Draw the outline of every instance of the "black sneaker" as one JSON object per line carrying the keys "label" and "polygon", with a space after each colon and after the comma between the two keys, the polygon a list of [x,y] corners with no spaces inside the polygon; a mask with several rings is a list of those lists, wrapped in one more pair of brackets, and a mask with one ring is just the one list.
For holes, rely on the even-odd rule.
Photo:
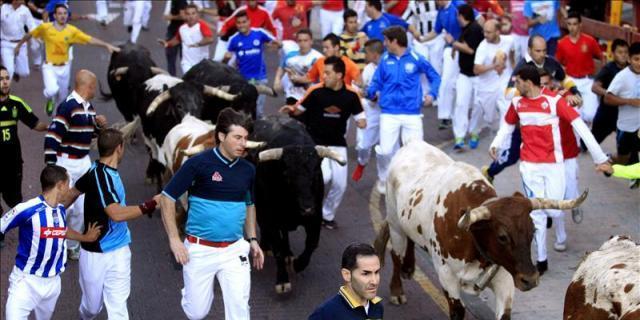
{"label": "black sneaker", "polygon": [[640,185],[640,179],[634,179],[636,180],[631,180],[630,185],[629,183],[629,188],[632,189],[637,189]]}
{"label": "black sneaker", "polygon": [[323,219],[322,224],[322,226],[330,230],[333,230],[338,228],[338,227],[337,223],[333,220],[327,220]]}
{"label": "black sneaker", "polygon": [[547,260],[543,260],[545,261],[539,261],[536,263],[536,267],[538,271],[540,276],[542,276],[548,269],[548,265]]}
{"label": "black sneaker", "polygon": [[451,127],[451,120],[449,119],[442,119],[439,121],[438,130],[443,130],[447,129]]}
{"label": "black sneaker", "polygon": [[547,217],[547,223],[546,228],[549,229],[551,228],[553,224],[552,219],[553,218]]}

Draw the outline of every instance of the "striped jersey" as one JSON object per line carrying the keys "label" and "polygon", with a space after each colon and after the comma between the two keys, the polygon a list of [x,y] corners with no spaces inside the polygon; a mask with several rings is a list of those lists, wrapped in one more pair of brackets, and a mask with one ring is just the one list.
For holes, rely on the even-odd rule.
{"label": "striped jersey", "polygon": [[65,153],[73,157],[81,158],[89,154],[91,141],[97,129],[95,120],[96,114],[95,110],[91,104],[83,99],[77,92],[73,91],[57,108],[55,117],[49,126],[48,132],[45,137],[44,150],[45,148],[45,163],[56,163],[57,159],[57,153]]}
{"label": "striped jersey", "polygon": [[60,204],[56,207],[49,206],[42,195],[17,205],[0,218],[0,232],[5,234],[8,230],[19,227],[19,241],[16,258],[16,267],[26,273],[42,277],[54,277],[65,270],[66,260],[66,238],[67,227],[65,219],[66,215],[65,208]]}

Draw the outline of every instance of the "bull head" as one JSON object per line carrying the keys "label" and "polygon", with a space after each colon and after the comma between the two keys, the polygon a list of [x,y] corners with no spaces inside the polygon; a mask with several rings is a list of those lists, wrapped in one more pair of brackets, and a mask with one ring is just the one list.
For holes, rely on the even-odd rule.
{"label": "bull head", "polygon": [[[225,100],[232,101],[238,96],[228,93],[229,88],[228,86],[216,87],[205,85],[203,87],[203,93],[207,95],[214,96],[218,97]],[[168,100],[171,99],[171,94],[167,89],[157,96],[150,104],[148,108],[146,113],[148,116],[152,114],[157,109],[159,105]]]}
{"label": "bull head", "polygon": [[[342,166],[346,165],[346,160],[341,155],[327,147],[323,146],[315,146],[316,151],[319,157],[324,158],[329,158],[336,161]],[[283,148],[274,148],[266,150],[259,153],[258,157],[260,162],[275,160],[279,160],[282,156],[283,152]]]}
{"label": "bull head", "polygon": [[468,231],[471,225],[472,225],[476,222],[483,220],[487,220],[491,218],[491,212],[486,206],[482,205],[476,208],[475,208],[470,211],[465,213],[459,220],[457,225],[460,228]]}
{"label": "bull head", "polygon": [[[128,72],[129,67],[120,67],[110,71],[110,75],[114,77],[117,81],[120,81],[124,75]],[[155,75],[160,74],[168,74],[168,72],[161,68],[157,67],[150,67],[150,69],[151,73]]]}

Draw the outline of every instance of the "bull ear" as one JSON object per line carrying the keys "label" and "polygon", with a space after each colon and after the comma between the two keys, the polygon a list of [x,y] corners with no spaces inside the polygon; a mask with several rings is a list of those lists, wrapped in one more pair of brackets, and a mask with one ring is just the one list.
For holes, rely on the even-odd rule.
{"label": "bull ear", "polygon": [[480,206],[467,212],[459,219],[458,223],[458,227],[468,231],[471,226],[475,223],[482,220],[489,220],[491,217],[491,213],[489,209],[485,206]]}
{"label": "bull ear", "polygon": [[512,196],[515,197],[526,198],[523,194],[517,191],[515,192],[514,192]]}

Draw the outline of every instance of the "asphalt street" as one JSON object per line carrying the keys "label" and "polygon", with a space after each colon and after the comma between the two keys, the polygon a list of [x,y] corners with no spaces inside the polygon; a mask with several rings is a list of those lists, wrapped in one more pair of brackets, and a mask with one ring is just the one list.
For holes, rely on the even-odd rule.
{"label": "asphalt street", "polygon": [[[343,202],[337,214],[338,230],[322,230],[320,243],[307,269],[293,278],[293,292],[279,297],[275,292],[275,262],[272,257],[267,257],[264,271],[252,271],[251,312],[252,319],[306,319],[316,306],[336,294],[342,280],[339,272],[340,256],[345,246],[353,242],[373,242],[375,235],[374,228],[384,214],[383,198],[372,192],[376,179],[374,162],[365,170],[364,178],[357,183],[350,180]],[[550,270],[541,280],[540,286],[527,293],[516,292],[513,312],[514,319],[561,319],[564,293],[573,273],[585,252],[597,249],[612,234],[627,234],[640,241],[640,212],[638,191],[628,189],[626,182],[604,177],[595,173],[589,156],[584,154],[579,159],[581,188],[590,188],[589,197],[584,205],[585,216],[583,224],[575,225],[567,218],[568,250],[562,253],[554,252],[549,237]],[[132,236],[132,283],[128,306],[131,319],[185,319],[180,304],[180,290],[182,286],[182,273],[176,268],[159,214],[150,219],[144,218],[129,222]],[[402,307],[389,304],[389,282],[391,275],[391,265],[384,266],[379,293],[384,300],[385,319],[447,319],[437,278],[425,252],[419,252],[416,279],[404,281],[408,303]],[[136,204],[154,195],[155,187],[144,183],[144,173],[147,163],[147,156],[142,139],[137,139],[128,149],[119,170],[125,184],[128,204]],[[454,159],[467,162],[479,167],[488,163],[487,147],[494,133],[485,132],[479,149],[462,153],[453,153],[450,146],[451,130],[438,131],[435,108],[425,108],[424,113],[425,140],[446,150]],[[21,125],[20,132],[24,162],[23,192],[25,200],[40,194],[38,177],[43,165],[43,134],[30,131]],[[75,319],[80,301],[77,262],[70,261],[62,277],[62,291],[53,319]],[[106,73],[110,54],[102,48],[78,45],[74,50],[72,74],[83,68],[93,71],[107,92]],[[121,1],[110,4],[113,21],[105,28],[91,20],[71,22],[81,29],[111,43],[120,44],[129,38],[122,24]],[[50,122],[43,109],[45,103],[41,72],[32,69],[31,76],[13,85],[12,94],[20,96],[32,106],[41,121]],[[151,50],[153,59],[161,67],[167,66],[163,50],[155,40],[165,35],[166,23],[161,19],[164,1],[154,1],[149,31],[142,31],[138,42]],[[7,234],[6,246],[0,251],[0,310],[4,309],[7,297],[8,277],[13,267],[18,232]],[[493,298],[486,291],[479,297],[465,297],[469,309],[467,319],[492,319]],[[498,195],[509,195],[522,189],[516,166],[510,168],[496,179]],[[98,113],[106,115],[111,124],[123,120],[112,101],[107,102],[95,98],[93,103]],[[224,319],[221,292],[216,285],[215,301],[208,319]],[[82,14],[95,13],[94,1],[72,2],[72,11]],[[294,252],[301,253],[304,242],[304,230],[292,232],[291,241]],[[270,84],[278,62],[278,53],[271,50],[266,54]],[[274,114],[284,102],[284,97],[267,98],[266,114]],[[355,168],[354,136],[353,127],[349,134],[349,173]],[[614,152],[614,144],[610,138],[603,145],[607,152]],[[104,309],[99,318],[106,319]],[[93,150],[92,160],[98,156]],[[0,319],[6,319],[2,310]]]}

